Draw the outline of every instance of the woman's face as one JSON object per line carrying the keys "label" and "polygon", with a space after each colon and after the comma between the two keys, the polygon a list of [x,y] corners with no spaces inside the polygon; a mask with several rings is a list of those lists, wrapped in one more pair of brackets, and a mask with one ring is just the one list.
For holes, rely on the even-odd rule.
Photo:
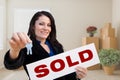
{"label": "woman's face", "polygon": [[46,40],[49,35],[51,31],[51,22],[49,18],[47,16],[43,15],[39,17],[39,18],[35,23],[35,31],[36,39],[41,40]]}

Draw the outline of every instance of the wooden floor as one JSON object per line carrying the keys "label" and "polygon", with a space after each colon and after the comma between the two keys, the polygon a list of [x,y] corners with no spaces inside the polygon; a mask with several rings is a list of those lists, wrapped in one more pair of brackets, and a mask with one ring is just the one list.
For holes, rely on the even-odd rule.
{"label": "wooden floor", "polygon": [[[83,80],[120,80],[120,70],[116,70],[114,73],[114,75],[106,75],[103,70],[88,70],[88,74],[86,78],[82,79]],[[28,80],[28,77],[25,71],[23,70],[17,70],[15,71],[11,70],[7,70],[3,68],[4,69],[0,69],[0,80]]]}
{"label": "wooden floor", "polygon": [[120,80],[120,70],[115,70],[114,74],[113,75],[109,75],[105,74],[103,70],[89,70],[88,73],[87,77],[86,77],[83,79],[81,80]]}

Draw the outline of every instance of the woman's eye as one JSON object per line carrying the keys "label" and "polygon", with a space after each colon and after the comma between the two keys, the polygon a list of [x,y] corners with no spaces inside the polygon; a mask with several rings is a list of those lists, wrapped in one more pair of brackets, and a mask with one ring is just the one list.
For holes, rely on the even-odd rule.
{"label": "woman's eye", "polygon": [[[45,24],[43,23],[39,23],[39,25],[44,26],[47,25]],[[49,25],[48,23],[47,26],[50,27],[51,27],[50,23]]]}
{"label": "woman's eye", "polygon": [[48,27],[51,27],[51,25],[48,25]]}
{"label": "woman's eye", "polygon": [[43,23],[39,23],[39,25],[43,25]]}

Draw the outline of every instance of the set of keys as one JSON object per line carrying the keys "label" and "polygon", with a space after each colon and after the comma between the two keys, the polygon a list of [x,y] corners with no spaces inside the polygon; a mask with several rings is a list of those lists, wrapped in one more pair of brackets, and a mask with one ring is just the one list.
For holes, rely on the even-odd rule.
{"label": "set of keys", "polygon": [[32,47],[33,47],[32,43],[27,43],[26,45],[27,51],[27,55],[32,55]]}

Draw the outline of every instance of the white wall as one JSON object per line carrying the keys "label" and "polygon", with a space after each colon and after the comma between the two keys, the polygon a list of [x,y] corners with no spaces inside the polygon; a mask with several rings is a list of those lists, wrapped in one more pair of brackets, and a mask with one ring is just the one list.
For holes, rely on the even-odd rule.
{"label": "white wall", "polygon": [[[8,0],[8,15],[9,19],[8,24],[8,33],[9,33],[8,37],[10,37],[13,31],[14,27],[14,9],[49,9],[55,18],[57,27],[57,32],[59,41],[64,45],[65,50],[69,50],[75,48],[79,46],[81,46],[81,38],[87,36],[86,29],[89,25],[94,25],[98,27],[99,28],[103,26],[105,22],[111,22],[112,11],[111,4],[112,6],[111,0],[68,0],[63,0],[59,1],[55,0],[50,1],[46,0],[13,0]],[[29,3],[27,2],[29,1]],[[17,27],[16,25],[15,27]],[[28,27],[27,25],[26,27]],[[23,29],[24,31],[24,28]]]}
{"label": "white wall", "polygon": [[6,1],[4,0],[0,0],[0,68],[3,67],[3,59],[6,49]]}
{"label": "white wall", "polygon": [[120,0],[113,0],[112,3],[112,7],[113,5],[112,10],[112,22],[114,27],[116,28],[117,32],[117,36],[119,44],[119,50],[120,48],[120,41],[119,43],[120,37],[120,32],[119,34],[120,30]]}
{"label": "white wall", "polygon": [[[51,0],[53,1],[47,0],[7,0],[7,24],[7,31],[6,40],[5,40],[7,43],[7,49],[9,48],[8,44],[8,40],[11,36],[14,31],[17,27],[18,26],[14,26],[14,22],[15,17],[14,14],[16,9],[49,9],[53,15],[56,21],[57,29],[57,36],[58,40],[62,43],[66,51],[67,50],[68,50],[81,46],[81,41],[82,37],[85,37],[89,35],[86,33],[86,29],[89,25],[93,25],[97,27],[98,29],[102,27],[105,23],[113,21],[112,20],[112,0],[59,0],[61,1],[55,0]],[[23,27],[23,31],[29,27],[27,26],[25,27]],[[98,33],[95,35],[98,36],[99,34],[99,30]],[[7,51],[6,49],[5,51]]]}
{"label": "white wall", "polygon": [[[117,34],[116,35],[118,39],[118,44],[120,50],[120,41],[119,43],[120,39],[120,32],[119,34],[120,30],[120,0],[112,0],[112,25],[116,28]],[[120,63],[117,68],[120,69]]]}

